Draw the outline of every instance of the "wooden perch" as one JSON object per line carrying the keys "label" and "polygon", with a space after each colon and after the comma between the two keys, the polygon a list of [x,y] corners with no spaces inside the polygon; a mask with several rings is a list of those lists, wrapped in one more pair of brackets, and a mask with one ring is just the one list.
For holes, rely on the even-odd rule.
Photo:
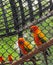
{"label": "wooden perch", "polygon": [[44,44],[38,48],[35,48],[33,51],[19,59],[19,60],[11,64],[14,65],[18,65],[22,63],[23,62],[24,62],[32,57],[37,54],[45,50],[49,47],[53,45],[53,39],[52,39],[49,41],[45,44]]}

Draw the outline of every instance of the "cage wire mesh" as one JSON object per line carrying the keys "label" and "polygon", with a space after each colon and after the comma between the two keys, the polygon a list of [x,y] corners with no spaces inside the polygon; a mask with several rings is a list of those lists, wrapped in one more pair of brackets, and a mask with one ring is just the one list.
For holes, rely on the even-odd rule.
{"label": "cage wire mesh", "polygon": [[[22,36],[28,41],[32,44],[30,45],[33,45],[34,49],[36,46],[34,42],[32,35],[31,37],[30,29],[29,28],[25,29],[26,25],[27,27],[30,26],[31,22],[33,25],[33,20],[36,19],[38,19],[43,16],[43,18],[45,14],[46,15],[50,12],[48,11],[52,11],[53,9],[53,1],[51,0],[0,0],[0,56],[3,56],[5,58],[5,62],[9,61],[8,60],[8,55],[11,54],[12,54],[13,60],[15,61],[19,59],[20,57],[20,51],[18,47],[17,42],[19,37]],[[35,23],[35,25],[37,25],[45,35],[48,39],[48,42],[52,37],[53,39],[53,16],[51,16],[46,19],[44,21]],[[38,65],[46,65],[45,62],[44,58],[43,57],[42,53],[40,53],[35,56],[40,59],[40,60],[36,62]],[[48,57],[48,65],[53,65],[53,48],[51,45],[50,49],[52,54],[50,54],[52,55]],[[32,65],[34,64],[30,61],[28,62],[24,62],[24,65]]]}

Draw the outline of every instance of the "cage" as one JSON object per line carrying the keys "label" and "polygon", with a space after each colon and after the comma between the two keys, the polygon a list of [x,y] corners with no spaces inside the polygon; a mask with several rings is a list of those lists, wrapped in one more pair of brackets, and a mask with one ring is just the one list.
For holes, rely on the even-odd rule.
{"label": "cage", "polygon": [[[0,0],[0,57],[4,57],[4,62],[1,62],[0,60],[0,65],[53,65],[53,45],[52,47],[53,43],[53,38],[52,40],[53,36],[53,0]],[[38,48],[36,48],[36,43],[35,45],[34,40],[32,36],[31,37],[30,26],[33,25],[37,25],[40,29],[45,35],[48,39],[47,43],[42,45]],[[30,42],[33,47],[33,48],[27,55],[23,55],[21,51],[20,50],[19,46],[18,45],[18,40],[21,36],[22,37],[29,42]],[[51,55],[47,57],[46,55],[45,58],[43,54],[42,54],[43,50],[46,50],[49,46],[51,53]],[[33,56],[38,59],[35,61],[37,63],[33,64],[35,63],[30,60]],[[11,63],[10,60],[8,58],[9,55],[12,55],[13,59],[13,60]],[[41,50],[42,52],[40,52]]]}

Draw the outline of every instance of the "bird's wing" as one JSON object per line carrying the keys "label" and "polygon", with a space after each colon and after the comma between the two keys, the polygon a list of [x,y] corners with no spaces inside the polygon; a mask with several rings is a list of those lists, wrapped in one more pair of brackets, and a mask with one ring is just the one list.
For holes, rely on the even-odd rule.
{"label": "bird's wing", "polygon": [[48,42],[47,41],[47,39],[44,39],[47,37],[41,37],[39,34],[38,36],[39,38],[42,43]]}
{"label": "bird's wing", "polygon": [[30,43],[26,42],[25,42],[24,46],[26,51],[30,52],[31,51],[33,47]]}

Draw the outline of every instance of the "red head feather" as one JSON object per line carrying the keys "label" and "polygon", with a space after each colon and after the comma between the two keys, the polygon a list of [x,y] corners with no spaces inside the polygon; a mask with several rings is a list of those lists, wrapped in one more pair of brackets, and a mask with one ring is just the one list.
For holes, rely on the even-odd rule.
{"label": "red head feather", "polygon": [[0,62],[4,61],[4,59],[1,55],[0,58]]}
{"label": "red head feather", "polygon": [[30,27],[31,31],[32,32],[36,31],[38,28],[38,26],[33,25]]}
{"label": "red head feather", "polygon": [[8,59],[9,61],[13,61],[12,55],[8,55]]}

